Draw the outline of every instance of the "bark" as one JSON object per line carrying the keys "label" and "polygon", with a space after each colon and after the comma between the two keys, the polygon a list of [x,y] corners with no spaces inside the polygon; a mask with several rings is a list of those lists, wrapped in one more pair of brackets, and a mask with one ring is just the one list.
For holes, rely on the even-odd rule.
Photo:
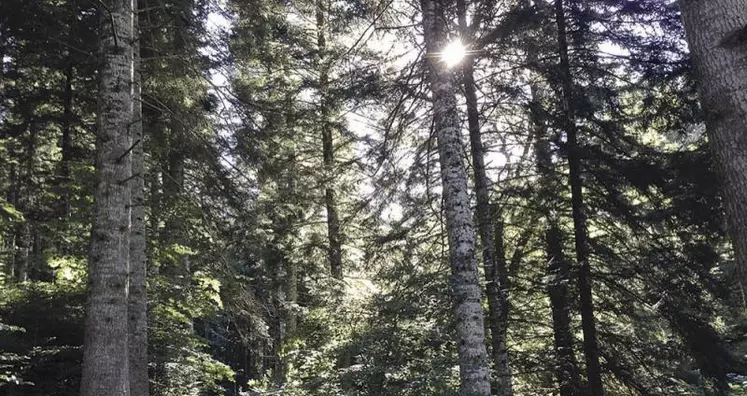
{"label": "bark", "polygon": [[288,306],[286,310],[287,319],[287,335],[289,339],[294,339],[297,329],[297,322],[296,307],[298,300],[298,263],[293,259],[287,261],[287,284],[286,297]]}
{"label": "bark", "polygon": [[565,14],[563,0],[555,0],[556,16],[560,61],[560,70],[562,85],[563,121],[567,139],[567,152],[571,190],[572,217],[573,218],[576,256],[578,264],[578,282],[583,335],[584,337],[583,348],[590,394],[594,396],[603,396],[604,392],[601,374],[600,358],[594,313],[591,267],[589,261],[590,255],[588,243],[587,223],[583,200],[580,156],[577,138],[577,128],[575,118],[573,81],[570,66]]}
{"label": "bark", "polygon": [[[74,119],[74,113],[73,108],[74,102],[73,81],[75,73],[72,59],[69,55],[65,75],[65,87],[63,95],[63,117],[62,134],[60,144],[61,153],[60,172],[60,182],[62,189],[62,200],[60,213],[64,223],[68,223],[71,213],[71,194],[70,190],[71,176],[70,164],[72,159],[72,138]],[[67,250],[66,246],[63,251]]]}
{"label": "bark", "polygon": [[[161,172],[158,166],[151,166],[149,169],[149,188],[150,192],[149,213],[148,219],[149,221],[149,231],[150,239],[156,241],[160,240],[159,229],[161,218],[161,201],[162,191]],[[154,258],[153,246],[149,243],[147,252],[149,261],[152,262]],[[151,270],[155,274],[158,270],[158,266],[152,266]],[[149,148],[149,152],[152,152],[152,148]]]}
{"label": "bark", "polygon": [[499,210],[494,209],[495,219],[493,219],[494,229],[490,236],[494,237],[495,259],[495,267],[492,275],[489,279],[494,285],[498,286],[498,295],[496,296],[499,300],[495,308],[488,307],[491,311],[495,310],[499,311],[490,314],[490,324],[492,348],[495,368],[494,392],[499,395],[513,395],[513,384],[507,345],[507,333],[510,309],[509,292],[510,285],[509,281],[505,247],[505,226]]}
{"label": "bark", "polygon": [[14,269],[15,281],[20,282],[26,282],[28,279],[28,272],[32,240],[31,225],[28,213],[24,213],[26,217],[24,221],[18,225],[15,238],[16,246],[16,252],[14,260]]}
{"label": "bark", "polygon": [[[18,195],[17,197],[17,209],[24,214],[24,221],[17,227],[15,239],[16,243],[15,268],[16,281],[21,282],[27,281],[29,272],[31,255],[33,244],[33,235],[32,230],[36,228],[34,223],[36,214],[34,208],[36,193],[34,186],[34,168],[37,146],[37,129],[33,122],[29,122],[29,137],[26,142],[25,153],[25,166],[20,175]],[[34,114],[27,114],[26,117],[32,118]]]}
{"label": "bark", "polygon": [[[278,387],[282,387],[285,383],[286,377],[286,364],[284,356],[284,348],[286,343],[287,327],[287,315],[286,311],[287,307],[286,286],[287,281],[286,264],[283,258],[277,264],[277,281],[275,286],[276,290],[276,327],[274,337],[273,354],[275,358],[275,363],[273,373],[275,383]],[[278,257],[283,257],[281,252]]]}
{"label": "bark", "polygon": [[546,232],[546,238],[548,269],[548,294],[550,298],[553,324],[554,348],[557,361],[556,368],[556,375],[560,390],[560,396],[581,396],[581,388],[578,368],[573,347],[573,337],[570,319],[570,303],[567,286],[570,280],[568,263],[563,253],[561,229],[556,221],[551,221]]}
{"label": "bark", "polygon": [[130,392],[128,376],[128,329],[127,300],[130,212],[130,146],[129,129],[132,119],[132,74],[133,0],[111,0],[102,3],[99,9],[101,25],[99,50],[101,55],[96,148],[96,184],[94,193],[93,224],[91,235],[88,292],[86,307],[83,365],[80,396],[128,396]]}
{"label": "bark", "polygon": [[[509,310],[509,293],[503,245],[503,227],[491,211],[489,192],[489,182],[486,172],[483,145],[480,128],[476,89],[473,73],[472,59],[465,59],[463,69],[463,83],[465,90],[468,124],[477,203],[476,212],[477,226],[482,246],[483,267],[486,280],[486,294],[488,302],[488,327],[491,333],[492,353],[495,375],[493,390],[500,395],[509,396],[513,394],[512,379],[506,342],[507,323]],[[493,224],[500,228],[494,233]],[[460,11],[460,19],[464,19],[464,13]],[[497,245],[499,237],[501,247]],[[503,256],[499,257],[499,251]]]}
{"label": "bark", "polygon": [[561,396],[578,396],[582,395],[578,367],[574,351],[574,339],[570,320],[571,302],[568,289],[570,281],[570,266],[563,251],[563,238],[561,229],[555,214],[560,210],[557,197],[558,183],[557,178],[554,174],[549,139],[540,119],[537,107],[541,101],[541,95],[538,87],[532,87],[532,93],[535,102],[532,114],[532,120],[538,130],[538,139],[535,146],[538,173],[540,177],[540,196],[543,205],[542,210],[546,225],[545,242],[548,265],[548,281],[547,290],[551,305],[554,342],[554,350],[556,358],[555,373]]}
{"label": "bark", "polygon": [[491,394],[490,377],[487,355],[481,295],[477,269],[475,232],[467,184],[467,173],[463,162],[459,115],[457,111],[455,94],[456,88],[453,74],[440,64],[436,55],[446,44],[444,5],[438,0],[423,0],[421,4],[423,15],[423,23],[428,63],[428,77],[432,94],[435,132],[437,136],[442,183],[452,276],[451,280],[453,297],[455,304],[455,319],[460,370],[460,394],[464,396],[487,396]]}
{"label": "bark", "polygon": [[[7,278],[10,282],[15,282],[15,261],[17,232],[13,232],[10,237],[6,242],[7,250],[7,259],[8,265],[5,267]],[[19,179],[17,169],[15,164],[11,162],[9,172],[9,187],[7,193],[7,202],[15,208],[17,208],[19,191]],[[17,226],[15,230],[19,230]]]}
{"label": "bark", "polygon": [[337,279],[343,279],[342,252],[342,241],[336,193],[334,186],[334,151],[333,128],[331,117],[333,100],[329,92],[329,60],[327,56],[327,36],[326,8],[323,0],[317,0],[316,7],[316,20],[318,53],[317,66],[319,70],[319,84],[322,142],[325,194],[325,203],[327,215],[327,223],[329,244],[328,253],[331,275]]}
{"label": "bark", "polygon": [[[147,335],[147,268],[146,245],[145,206],[145,188],[143,117],[141,100],[140,45],[140,39],[139,34],[133,43],[133,107],[131,132],[133,145],[131,166],[132,170],[131,189],[131,228],[129,252],[130,257],[130,278],[128,300],[129,376],[131,396],[145,396],[149,395],[148,370]],[[138,26],[138,18],[136,13],[134,22],[134,26]]]}
{"label": "bark", "polygon": [[747,59],[747,38],[745,33],[747,26],[747,0],[711,0],[707,1],[679,0],[680,7],[698,83],[702,109],[705,115],[707,132],[721,182],[721,187],[728,227],[733,243],[739,282],[743,293],[747,290],[747,68],[743,67]]}

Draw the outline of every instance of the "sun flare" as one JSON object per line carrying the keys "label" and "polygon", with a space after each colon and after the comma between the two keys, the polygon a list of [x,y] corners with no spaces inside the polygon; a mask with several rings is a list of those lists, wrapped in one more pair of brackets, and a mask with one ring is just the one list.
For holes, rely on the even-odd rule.
{"label": "sun flare", "polygon": [[467,50],[464,44],[459,40],[455,40],[448,44],[443,50],[441,54],[441,60],[450,68],[457,65],[463,60],[467,53]]}

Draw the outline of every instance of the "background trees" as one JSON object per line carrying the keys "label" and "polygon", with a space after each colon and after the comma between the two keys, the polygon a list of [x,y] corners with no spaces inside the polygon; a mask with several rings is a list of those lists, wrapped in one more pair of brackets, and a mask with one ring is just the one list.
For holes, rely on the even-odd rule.
{"label": "background trees", "polygon": [[[449,184],[442,181],[438,149],[444,138],[437,98],[455,97],[449,108],[454,159],[463,157],[470,202],[463,222],[482,226],[474,254],[487,276],[478,286],[498,299],[501,315],[490,315],[487,355],[495,374],[493,384],[511,384],[515,395],[585,394],[602,386],[607,395],[739,394],[741,390],[743,322],[734,255],[725,236],[726,220],[714,171],[725,157],[710,156],[702,122],[711,120],[699,109],[677,5],[668,1],[516,1],[438,4],[440,42],[460,38],[469,49],[469,62],[449,70],[436,56],[442,45],[425,50],[422,4],[397,1],[310,2],[232,1],[140,1],[137,28],[141,100],[134,99],[130,129],[142,122],[143,139],[132,152],[132,240],[145,234],[149,390],[153,395],[228,394],[283,391],[295,395],[450,395],[459,389],[458,327],[449,258]],[[0,377],[3,393],[28,395],[77,394],[80,388],[88,246],[92,224],[103,219],[92,204],[97,185],[94,166],[98,98],[99,9],[85,1],[17,3],[11,0],[0,3],[0,261],[3,271],[0,293]],[[592,340],[599,369],[587,362]],[[495,264],[478,253],[489,252],[491,238]],[[595,322],[596,335],[587,331],[590,318]],[[142,148],[143,170],[136,166]],[[142,217],[145,230],[133,228]]]}

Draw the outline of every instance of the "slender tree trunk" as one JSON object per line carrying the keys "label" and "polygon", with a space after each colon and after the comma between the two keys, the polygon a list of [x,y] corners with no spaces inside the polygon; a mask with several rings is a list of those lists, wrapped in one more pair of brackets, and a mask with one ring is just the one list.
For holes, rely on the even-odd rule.
{"label": "slender tree trunk", "polygon": [[747,289],[747,149],[747,70],[744,66],[747,56],[746,36],[747,22],[747,0],[680,0],[679,4],[698,81],[701,104],[705,117],[708,136],[722,184],[721,188],[724,199],[724,208],[734,248],[739,281],[744,296]]}
{"label": "slender tree trunk", "polygon": [[540,175],[540,196],[543,214],[546,222],[545,242],[548,265],[547,271],[549,280],[547,288],[551,306],[552,315],[555,355],[557,360],[555,374],[559,386],[560,396],[581,396],[582,392],[578,366],[574,350],[574,339],[570,320],[571,304],[568,288],[571,279],[570,274],[570,265],[563,251],[563,237],[556,213],[560,211],[557,194],[558,187],[557,177],[554,173],[547,128],[543,127],[538,107],[541,106],[540,91],[537,87],[533,85],[532,92],[534,100],[531,117],[537,132],[538,139],[535,145],[535,150],[538,174]]}
{"label": "slender tree trunk", "polygon": [[133,22],[133,0],[110,0],[102,3],[99,10],[101,23],[100,36],[100,54],[102,58],[100,73],[99,90],[96,162],[96,184],[94,198],[93,220],[85,326],[83,368],[81,383],[81,396],[128,396],[130,392],[128,374],[128,303],[127,299],[130,214],[130,182],[131,174],[129,154],[130,146],[129,128],[132,121],[132,83],[133,73],[132,54]]}
{"label": "slender tree trunk", "polygon": [[[15,270],[16,240],[18,235],[17,231],[11,233],[10,237],[6,243],[7,249],[7,260],[8,264],[6,268],[6,272],[7,278],[10,283],[14,282],[16,278]],[[7,202],[15,208],[17,208],[18,203],[19,187],[19,179],[16,165],[12,162],[10,165],[9,176],[10,184],[7,193]],[[14,227],[18,230],[18,226]]]}
{"label": "slender tree trunk", "polygon": [[460,393],[464,396],[487,396],[491,394],[490,377],[487,355],[483,313],[481,302],[481,288],[478,280],[475,233],[467,183],[467,174],[464,164],[459,115],[457,111],[455,94],[456,88],[453,73],[447,70],[438,60],[437,55],[446,44],[444,5],[438,0],[423,0],[421,4],[428,66],[428,76],[432,94],[435,132],[437,136],[442,180],[452,275],[451,279],[454,299],[460,374]]}
{"label": "slender tree trunk", "polygon": [[573,345],[573,336],[570,321],[570,304],[567,285],[570,280],[569,265],[563,253],[561,229],[555,220],[550,220],[546,234],[546,239],[549,281],[547,286],[551,304],[555,353],[557,359],[556,374],[560,390],[560,396],[578,396],[582,395],[578,367],[576,360]]}
{"label": "slender tree trunk", "polygon": [[[60,182],[62,189],[62,198],[61,203],[62,207],[60,211],[64,223],[68,222],[71,214],[71,194],[70,190],[71,176],[71,171],[70,166],[72,158],[72,138],[74,119],[74,112],[73,108],[74,102],[73,81],[75,73],[73,62],[69,54],[65,74],[65,87],[63,95],[63,119],[62,134],[60,144],[61,153],[60,172]],[[66,227],[66,223],[62,226]]]}
{"label": "slender tree trunk", "polygon": [[23,222],[18,225],[15,238],[16,246],[16,252],[14,262],[14,268],[15,280],[18,282],[26,282],[28,278],[28,271],[32,240],[30,217],[28,213],[23,213],[26,217]]}
{"label": "slender tree trunk", "polygon": [[295,336],[297,329],[297,316],[295,307],[296,307],[298,300],[298,263],[294,260],[290,259],[287,263],[287,280],[286,287],[287,285],[286,297],[288,306],[286,310],[287,320],[287,334],[288,338],[293,339]]}
{"label": "slender tree trunk", "polygon": [[[170,123],[170,147],[167,157],[167,172],[164,178],[164,192],[163,196],[164,206],[168,215],[162,236],[166,243],[166,247],[176,244],[184,246],[188,246],[188,230],[183,217],[179,213],[184,193],[186,156],[182,147],[185,141],[185,126],[180,116],[179,104],[174,103]],[[177,282],[188,283],[191,273],[189,255],[181,254],[178,261],[172,270],[174,275],[183,277]]]}
{"label": "slender tree trunk", "polygon": [[587,222],[583,200],[580,157],[577,139],[577,130],[574,107],[575,103],[573,83],[570,65],[564,5],[562,0],[555,0],[556,14],[556,21],[558,29],[558,40],[560,56],[560,69],[563,95],[562,99],[564,112],[563,119],[567,140],[567,152],[569,168],[569,176],[571,188],[571,199],[576,253],[578,264],[578,281],[583,334],[584,338],[583,347],[590,392],[592,396],[603,396],[604,392],[601,374],[600,357],[594,313],[589,247],[588,242]]}
{"label": "slender tree trunk", "polygon": [[[509,294],[510,282],[505,247],[505,225],[501,217],[501,213],[497,205],[493,205],[495,217],[493,220],[494,230],[491,234],[494,238],[495,256],[495,267],[491,279],[493,283],[499,285],[499,312],[491,314],[490,328],[492,333],[499,335],[492,338],[493,356],[495,360],[495,372],[494,393],[500,395],[513,395],[513,384],[507,345],[507,333],[510,309]],[[497,316],[498,320],[492,319]]]}
{"label": "slender tree trunk", "polygon": [[327,54],[327,34],[326,9],[324,0],[317,0],[316,7],[317,40],[318,50],[317,59],[319,71],[320,114],[321,118],[324,177],[325,207],[326,205],[328,236],[329,241],[328,254],[331,274],[335,279],[343,279],[342,252],[342,240],[334,180],[334,152],[333,129],[331,122],[332,105],[333,101],[329,92],[329,60]]}
{"label": "slender tree trunk", "polygon": [[285,384],[286,376],[286,370],[283,350],[286,342],[287,318],[286,310],[287,302],[286,290],[287,282],[286,261],[282,252],[278,252],[277,270],[275,286],[275,293],[276,307],[275,311],[276,321],[276,327],[274,337],[273,354],[275,358],[275,362],[273,370],[273,375],[276,385],[281,387]]}
{"label": "slender tree trunk", "polygon": [[[468,125],[477,203],[476,212],[477,226],[482,246],[483,267],[486,280],[486,292],[489,312],[488,319],[491,336],[494,371],[493,391],[498,395],[509,396],[513,394],[512,379],[506,342],[509,307],[509,293],[505,261],[505,252],[503,250],[503,230],[501,224],[493,215],[499,213],[499,208],[492,214],[489,195],[489,182],[486,172],[483,143],[480,129],[476,87],[473,74],[473,62],[470,57],[464,60],[462,81],[465,89]],[[465,10],[460,10],[460,24],[466,25]],[[499,228],[500,235],[495,234],[493,228],[494,222]],[[501,247],[496,246],[497,238],[501,238]],[[460,8],[464,8],[464,0],[459,0]],[[504,255],[499,258],[497,249]]]}
{"label": "slender tree trunk", "polygon": [[[32,121],[29,127],[29,137],[26,143],[25,152],[25,169],[22,171],[19,186],[19,194],[17,198],[17,209],[21,211],[24,215],[24,221],[18,226],[15,240],[16,244],[15,269],[16,281],[21,282],[26,282],[28,278],[33,241],[33,235],[32,230],[36,229],[35,222],[36,222],[35,197],[36,192],[34,186],[34,167],[37,148],[37,128]],[[30,113],[27,117],[34,117]]]}
{"label": "slender tree trunk", "polygon": [[[136,29],[136,37],[133,43],[133,107],[131,132],[133,145],[131,166],[132,170],[131,189],[131,228],[129,254],[130,262],[130,278],[128,300],[128,313],[129,369],[130,391],[132,396],[145,396],[149,395],[147,336],[147,268],[146,245],[145,208],[145,186],[143,116],[141,99],[140,36]],[[134,22],[135,27],[139,26],[137,13]]]}
{"label": "slender tree trunk", "polygon": [[[155,164],[149,168],[149,189],[150,191],[149,214],[148,218],[149,222],[149,230],[150,240],[159,241],[161,237],[160,237],[159,233],[161,217],[161,202],[162,190],[161,171]],[[154,258],[153,246],[149,243],[148,248],[148,261],[153,262]],[[152,265],[151,270],[155,274],[158,272],[158,267]],[[153,152],[151,147],[148,152]]]}

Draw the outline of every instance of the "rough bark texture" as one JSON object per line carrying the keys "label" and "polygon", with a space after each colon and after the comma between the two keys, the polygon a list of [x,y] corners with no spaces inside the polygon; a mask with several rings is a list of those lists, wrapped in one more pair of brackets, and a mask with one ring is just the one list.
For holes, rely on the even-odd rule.
{"label": "rough bark texture", "polygon": [[481,304],[481,288],[478,281],[475,232],[467,185],[467,173],[463,162],[459,115],[456,107],[454,75],[438,61],[436,54],[446,45],[443,27],[447,25],[443,15],[444,6],[437,0],[423,0],[421,4],[429,70],[428,76],[432,94],[435,132],[437,136],[452,275],[451,281],[455,303],[455,316],[460,373],[460,394],[466,396],[487,396],[491,394],[490,377],[485,340],[483,312]]}
{"label": "rough bark texture", "polygon": [[745,33],[747,26],[747,0],[679,0],[680,7],[695,70],[697,75],[702,108],[705,114],[707,133],[721,179],[725,213],[734,247],[740,285],[744,294],[747,289],[747,67],[747,38]]}
{"label": "rough bark texture", "polygon": [[96,184],[94,196],[93,223],[89,269],[88,294],[86,308],[83,367],[81,383],[81,396],[129,396],[128,363],[128,324],[127,305],[130,211],[130,164],[128,152],[130,148],[129,128],[132,121],[132,82],[133,76],[132,53],[133,7],[132,0],[112,0],[102,3],[99,10],[101,22],[100,37],[100,54],[102,58],[100,70],[96,162]]}
{"label": "rough bark texture", "polygon": [[575,102],[566,31],[566,24],[563,0],[555,0],[560,61],[560,70],[563,95],[562,99],[564,114],[563,119],[567,140],[567,152],[569,168],[569,176],[571,188],[571,200],[578,274],[577,273],[580,301],[580,305],[584,340],[583,345],[589,389],[592,396],[603,396],[604,392],[601,374],[600,356],[595,323],[589,248],[586,215],[583,201],[580,156],[577,138],[577,130],[574,105]]}
{"label": "rough bark texture", "polygon": [[342,254],[342,246],[340,224],[336,196],[336,191],[334,187],[334,152],[333,129],[330,120],[332,109],[332,102],[329,92],[329,61],[327,57],[327,35],[326,9],[324,0],[317,0],[316,6],[317,50],[317,66],[319,70],[319,80],[320,110],[324,174],[325,196],[325,203],[327,215],[327,223],[329,244],[328,253],[331,275],[337,279],[343,279]]}
{"label": "rough bark texture", "polygon": [[[463,68],[463,78],[467,107],[468,125],[477,203],[476,211],[477,225],[482,245],[483,268],[486,280],[486,292],[488,303],[488,327],[491,333],[492,355],[494,367],[494,374],[493,389],[496,394],[504,396],[513,395],[512,379],[506,342],[507,322],[509,310],[509,294],[505,261],[505,253],[503,249],[503,230],[500,222],[495,217],[490,204],[489,191],[489,183],[485,168],[484,151],[480,128],[476,89],[473,73],[472,59],[466,59]],[[501,228],[496,229],[501,235],[494,233],[493,227],[494,223]],[[496,246],[499,238],[502,246]],[[498,256],[499,250],[503,257]]]}
{"label": "rough bark texture", "polygon": [[[149,395],[147,340],[147,291],[146,287],[147,273],[145,212],[145,182],[142,110],[141,100],[140,49],[139,35],[134,42],[133,49],[134,65],[133,108],[131,134],[134,147],[132,151],[131,208],[130,261],[130,277],[128,301],[129,329],[129,369],[130,391],[132,396],[145,396]],[[138,26],[136,14],[134,25]]]}

